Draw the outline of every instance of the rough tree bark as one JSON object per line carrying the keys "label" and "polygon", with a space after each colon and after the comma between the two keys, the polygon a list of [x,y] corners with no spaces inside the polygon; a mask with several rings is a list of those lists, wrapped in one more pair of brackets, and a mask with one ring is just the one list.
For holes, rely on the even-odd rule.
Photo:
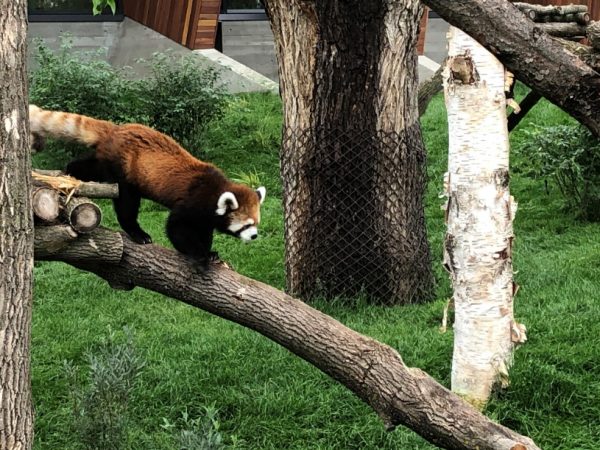
{"label": "rough tree bark", "polygon": [[520,80],[560,107],[590,129],[596,136],[600,137],[600,73],[595,71],[540,29],[539,24],[533,23],[513,5],[505,0],[422,0],[426,5],[430,7],[451,24],[466,32],[492,53]]}
{"label": "rough tree bark", "polygon": [[26,101],[28,97],[26,69],[26,2],[22,0],[0,0],[0,448],[8,450],[24,450],[33,447],[33,413],[31,399],[30,372],[30,334],[32,295],[33,243],[33,223],[30,197],[31,187],[30,174],[29,137]]}
{"label": "rough tree bark", "polygon": [[[376,411],[390,431],[397,425],[406,425],[434,444],[449,449],[512,450],[533,450],[538,448],[531,440],[491,421],[420,370],[406,367],[397,351],[366,336],[361,335],[315,309],[265,284],[242,276],[220,264],[212,264],[208,270],[198,267],[183,255],[154,245],[136,245],[127,236],[100,228],[87,235],[75,238],[60,225],[55,233],[45,226],[39,239],[36,232],[36,258],[65,261],[74,266],[95,273],[108,281],[111,286],[130,289],[139,286],[164,294],[257,331],[309,362],[348,388]],[[49,236],[59,239],[63,236],[66,244],[58,245]],[[122,245],[122,257],[117,257],[114,249]]]}
{"label": "rough tree bark", "polygon": [[266,0],[265,5],[274,35],[278,57],[280,86],[284,107],[284,118],[281,166],[284,194],[287,289],[303,297],[365,294],[384,303],[404,303],[422,301],[431,296],[432,278],[424,217],[425,155],[421,134],[417,104],[417,57],[416,53],[417,29],[421,8],[418,0],[400,2],[391,0],[362,1]]}
{"label": "rough tree bark", "polygon": [[448,119],[449,149],[447,178],[445,184],[447,200],[446,209],[447,230],[444,249],[444,264],[450,274],[454,291],[453,299],[455,312],[454,331],[454,349],[452,369],[452,390],[478,408],[482,408],[487,402],[493,387],[499,384],[505,387],[508,383],[508,370],[511,364],[514,345],[512,330],[524,341],[524,329],[514,321],[513,312],[512,223],[517,206],[509,192],[509,149],[505,99],[505,69],[497,59],[469,36],[452,26],[449,35],[449,54],[443,77]]}

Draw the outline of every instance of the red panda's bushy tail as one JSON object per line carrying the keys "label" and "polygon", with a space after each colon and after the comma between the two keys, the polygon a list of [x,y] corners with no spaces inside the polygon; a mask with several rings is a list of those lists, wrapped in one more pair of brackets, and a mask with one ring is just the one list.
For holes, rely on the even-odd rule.
{"label": "red panda's bushy tail", "polygon": [[77,114],[62,112],[44,110],[34,105],[29,105],[30,130],[32,134],[47,137],[77,141],[88,146],[94,146],[108,135],[117,125],[107,121],[100,120]]}

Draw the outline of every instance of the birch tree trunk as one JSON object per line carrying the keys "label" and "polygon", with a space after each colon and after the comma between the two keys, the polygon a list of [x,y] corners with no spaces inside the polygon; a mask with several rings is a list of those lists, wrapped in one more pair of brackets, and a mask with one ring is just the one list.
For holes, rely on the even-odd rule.
{"label": "birch tree trunk", "polygon": [[30,179],[29,138],[26,102],[28,97],[25,65],[26,51],[26,2],[22,0],[0,0],[0,450],[26,450],[32,447],[33,440],[31,392],[29,367],[30,361],[30,334],[32,295],[33,245],[33,224],[30,197]]}
{"label": "birch tree trunk", "polygon": [[431,295],[433,281],[424,219],[425,153],[420,129],[417,101],[417,28],[422,8],[418,0],[399,1],[389,0],[364,1],[360,0],[266,0],[265,5],[274,35],[278,57],[280,85],[284,108],[284,120],[281,156],[281,169],[284,193],[287,289],[307,299],[316,296],[356,296],[359,292],[380,303],[394,304],[424,301]]}
{"label": "birch tree trunk", "polygon": [[509,149],[504,89],[504,67],[495,57],[462,31],[451,26],[449,37],[449,56],[444,73],[444,88],[448,118],[449,138],[448,172],[446,176],[446,194],[448,198],[446,207],[447,227],[444,250],[444,263],[450,274],[454,290],[455,321],[454,326],[455,338],[452,371],[452,390],[480,408],[486,403],[495,384],[507,384],[513,349],[512,330],[517,333],[516,340],[524,340],[524,330],[513,321],[513,293],[514,289],[512,264],[513,220],[517,206],[509,192]]}

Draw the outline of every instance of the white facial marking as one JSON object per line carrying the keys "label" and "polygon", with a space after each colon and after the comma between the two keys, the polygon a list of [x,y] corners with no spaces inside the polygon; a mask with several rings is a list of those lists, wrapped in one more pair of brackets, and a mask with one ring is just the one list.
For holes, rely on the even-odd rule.
{"label": "white facial marking", "polygon": [[256,226],[252,226],[240,233],[240,238],[244,241],[249,242],[253,240],[258,236],[258,232]]}
{"label": "white facial marking", "polygon": [[254,220],[250,218],[243,222],[236,222],[232,223],[228,226],[228,230],[234,233],[238,231],[247,225],[251,225],[254,224]]}

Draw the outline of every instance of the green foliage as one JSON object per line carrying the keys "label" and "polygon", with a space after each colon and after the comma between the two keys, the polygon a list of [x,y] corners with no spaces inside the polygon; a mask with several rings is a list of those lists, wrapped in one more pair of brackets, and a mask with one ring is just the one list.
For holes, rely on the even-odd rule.
{"label": "green foliage", "polygon": [[116,14],[116,0],[92,0],[93,8],[92,10],[94,15],[96,15],[101,14],[103,10],[107,7],[111,8],[112,14]]}
{"label": "green foliage", "polygon": [[591,220],[600,220],[600,142],[585,128],[579,125],[555,125],[557,126],[535,127],[523,131],[526,139],[521,145],[516,148],[521,157],[520,169],[524,171],[526,175],[545,180],[551,179],[556,182],[569,207],[578,211],[581,217]]}
{"label": "green foliage", "polygon": [[85,387],[80,382],[77,369],[72,362],[65,362],[64,366],[70,385],[74,419],[74,427],[80,441],[86,449],[108,450],[125,448],[130,398],[136,382],[145,364],[143,358],[137,354],[133,341],[133,334],[129,328],[124,327],[124,341],[120,342],[116,333],[112,331],[96,350],[86,353],[89,366],[89,381]]}
{"label": "green foliage", "polygon": [[155,54],[153,58],[146,63],[151,70],[151,76],[142,82],[142,95],[145,100],[145,111],[148,117],[148,125],[172,137],[192,152],[195,140],[206,127],[208,123],[222,115],[226,102],[225,90],[219,85],[217,72],[211,68],[201,68],[194,57],[181,58],[178,62],[173,58],[163,54]]}
{"label": "green foliage", "polygon": [[30,102],[46,109],[73,112],[119,123],[144,121],[140,83],[125,78],[120,70],[114,68],[101,58],[101,52],[83,53],[73,52],[72,41],[68,36],[63,36],[59,50],[54,52],[38,40],[36,44],[35,62],[36,70],[31,73],[29,82],[30,88]]}
{"label": "green foliage", "polygon": [[219,450],[229,448],[225,444],[222,436],[219,430],[220,426],[218,419],[218,411],[214,405],[203,408],[203,415],[194,419],[191,418],[187,410],[182,413],[180,424],[172,423],[166,418],[163,418],[163,423],[161,427],[167,430],[176,430],[177,442],[177,448],[180,450]]}

